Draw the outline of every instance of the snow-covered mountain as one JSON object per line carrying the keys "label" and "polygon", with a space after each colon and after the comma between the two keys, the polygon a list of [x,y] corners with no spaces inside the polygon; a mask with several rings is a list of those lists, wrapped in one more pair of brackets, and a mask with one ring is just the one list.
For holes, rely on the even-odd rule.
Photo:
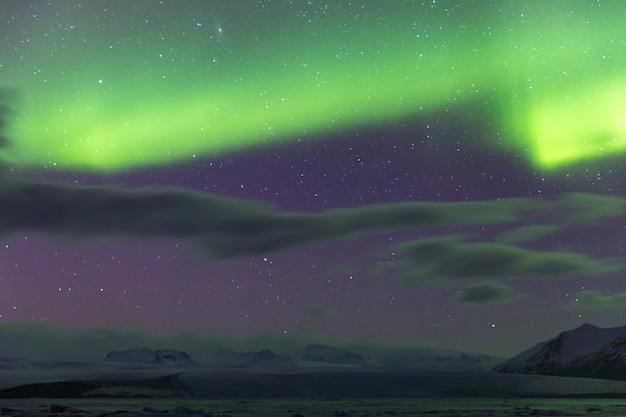
{"label": "snow-covered mountain", "polygon": [[193,366],[196,364],[189,355],[185,352],[167,349],[153,351],[147,348],[141,348],[139,349],[132,349],[121,351],[112,351],[108,353],[104,359],[104,361],[113,362],[120,362],[144,364],[150,364],[168,366]]}
{"label": "snow-covered mountain", "polygon": [[574,376],[578,375],[582,375],[599,378],[626,380],[626,335],[619,337],[603,347],[597,352],[582,357],[574,361],[569,368],[570,375]]}
{"label": "snow-covered mountain", "polygon": [[[497,372],[592,377],[601,377],[597,370],[594,375],[593,369],[603,369],[603,363],[621,359],[624,367],[624,349],[625,343],[622,339],[626,336],[626,326],[611,328],[600,328],[587,323],[578,328],[560,333],[557,337],[538,344],[530,349],[515,356],[493,368]],[[620,356],[620,346],[622,350]],[[626,378],[626,374],[621,379]]]}
{"label": "snow-covered mountain", "polygon": [[403,350],[392,351],[386,354],[384,357],[378,358],[377,362],[386,367],[393,368],[410,368],[433,367],[474,367],[479,366],[485,363],[495,364],[492,358],[486,355],[482,355],[462,353],[457,353],[437,352],[431,349],[401,349]]}
{"label": "snow-covered mountain", "polygon": [[291,368],[299,366],[297,362],[293,357],[278,354],[269,349],[265,349],[260,351],[251,351],[242,353],[231,350],[221,349],[212,357],[211,366],[242,368]]}
{"label": "snow-covered mountain", "polygon": [[365,366],[369,366],[371,363],[371,359],[362,354],[335,347],[318,344],[310,344],[305,349],[303,359],[309,361],[338,365]]}

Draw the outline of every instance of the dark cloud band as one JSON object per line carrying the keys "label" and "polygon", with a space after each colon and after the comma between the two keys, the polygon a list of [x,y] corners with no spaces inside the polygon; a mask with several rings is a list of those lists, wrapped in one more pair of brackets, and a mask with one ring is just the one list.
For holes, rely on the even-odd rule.
{"label": "dark cloud band", "polygon": [[5,184],[0,190],[0,233],[8,234],[26,230],[55,235],[67,238],[90,238],[122,236],[186,239],[197,242],[210,257],[221,258],[274,252],[322,240],[351,236],[375,231],[398,230],[436,226],[465,225],[513,222],[527,206],[535,202],[527,199],[517,199],[481,202],[438,203],[420,202],[373,205],[354,208],[336,209],[316,214],[277,211],[259,202],[226,198],[210,194],[174,189],[139,190],[110,187],[77,187],[52,183],[35,183],[18,182]]}
{"label": "dark cloud band", "polygon": [[471,285],[461,291],[455,298],[456,303],[472,306],[485,306],[497,304],[507,304],[513,302],[518,298],[514,293],[513,289],[509,286],[498,282],[486,282],[484,283]]}

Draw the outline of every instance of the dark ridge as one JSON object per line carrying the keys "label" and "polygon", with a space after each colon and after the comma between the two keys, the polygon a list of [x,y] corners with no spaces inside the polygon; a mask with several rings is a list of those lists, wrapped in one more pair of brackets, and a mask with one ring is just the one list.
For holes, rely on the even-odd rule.
{"label": "dark ridge", "polygon": [[126,388],[130,390],[128,396],[140,398],[152,396],[145,394],[136,395],[132,393],[132,388],[146,389],[155,391],[163,391],[165,396],[169,396],[173,393],[183,394],[187,389],[186,385],[180,381],[179,374],[175,374],[144,380],[96,380],[90,381],[76,380],[56,382],[27,384],[0,390],[0,398],[8,399],[41,398],[86,398],[119,397],[124,395],[113,395],[109,394],[105,391],[101,392],[92,392],[97,389],[103,389]]}
{"label": "dark ridge", "polygon": [[42,398],[76,398],[83,397],[86,392],[99,386],[97,382],[85,381],[80,381],[68,381],[45,383],[37,383],[24,385],[0,390],[0,398],[7,399]]}

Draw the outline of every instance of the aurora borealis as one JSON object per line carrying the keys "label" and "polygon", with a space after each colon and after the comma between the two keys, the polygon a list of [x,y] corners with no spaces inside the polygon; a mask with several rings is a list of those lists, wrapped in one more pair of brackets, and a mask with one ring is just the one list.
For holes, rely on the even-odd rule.
{"label": "aurora borealis", "polygon": [[1,149],[4,184],[0,189],[0,332],[33,322],[77,330],[97,329],[247,336],[376,340],[509,354],[586,321],[602,326],[623,325],[626,193],[623,160],[626,144],[626,10],[620,1],[567,2],[413,1],[164,0],[40,1],[6,0],[0,8],[0,88],[8,92],[0,97],[7,141]]}
{"label": "aurora borealis", "polygon": [[76,169],[116,170],[171,162],[318,135],[450,109],[460,104],[488,100],[492,121],[507,133],[502,146],[528,150],[531,161],[542,168],[623,151],[626,147],[626,129],[623,116],[626,85],[624,77],[623,12],[618,2],[563,5],[552,1],[535,8],[523,4],[431,3],[400,2],[392,5],[371,1],[348,3],[251,2],[244,6],[208,1],[180,5],[159,1],[149,6],[111,0],[99,6],[69,2],[32,4],[28,9],[9,1],[6,28],[2,82],[20,91],[19,114],[12,129],[16,144],[9,156],[15,163]]}

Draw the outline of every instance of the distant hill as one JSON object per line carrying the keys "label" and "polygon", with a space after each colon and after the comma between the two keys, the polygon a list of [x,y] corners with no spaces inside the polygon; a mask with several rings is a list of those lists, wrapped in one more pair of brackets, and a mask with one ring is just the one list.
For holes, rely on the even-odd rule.
{"label": "distant hill", "polygon": [[0,369],[23,370],[110,368],[117,369],[145,369],[157,367],[191,367],[234,368],[257,370],[262,369],[269,370],[273,369],[325,367],[334,368],[340,367],[359,368],[383,368],[396,370],[418,368],[449,368],[454,369],[474,367],[485,369],[498,361],[491,356],[449,350],[420,348],[403,349],[395,348],[373,348],[369,346],[363,347],[364,351],[354,350],[322,344],[308,344],[300,353],[290,350],[291,354],[279,353],[269,348],[242,352],[226,348],[209,346],[201,350],[193,351],[200,357],[199,362],[195,360],[186,352],[172,349],[152,350],[146,347],[111,351],[98,360],[85,361],[68,359],[0,358]]}
{"label": "distant hill", "polygon": [[112,351],[108,353],[104,359],[104,361],[111,362],[119,362],[168,366],[194,366],[196,364],[188,354],[181,351],[166,349],[153,351],[147,348],[140,348],[138,349],[132,349],[121,351]]}
{"label": "distant hill", "polygon": [[231,350],[221,349],[214,356],[211,365],[213,366],[237,368],[291,368],[299,366],[297,362],[293,357],[278,354],[269,349],[265,349],[260,351],[251,351],[242,353]]}
{"label": "distant hill", "polygon": [[307,361],[319,362],[319,363],[339,365],[364,366],[371,366],[371,358],[366,357],[362,354],[335,347],[319,344],[310,344],[305,349],[303,359]]}
{"label": "distant hill", "polygon": [[626,381],[626,326],[611,328],[600,328],[586,323],[575,329],[563,332],[554,338],[540,343],[496,366],[492,370],[496,372],[566,376],[617,379]]}
{"label": "distant hill", "polygon": [[430,349],[403,349],[390,352],[384,357],[380,359],[381,365],[391,368],[409,368],[432,367],[473,367],[480,366],[486,363],[494,363],[492,358],[487,355],[460,353],[435,352]]}

